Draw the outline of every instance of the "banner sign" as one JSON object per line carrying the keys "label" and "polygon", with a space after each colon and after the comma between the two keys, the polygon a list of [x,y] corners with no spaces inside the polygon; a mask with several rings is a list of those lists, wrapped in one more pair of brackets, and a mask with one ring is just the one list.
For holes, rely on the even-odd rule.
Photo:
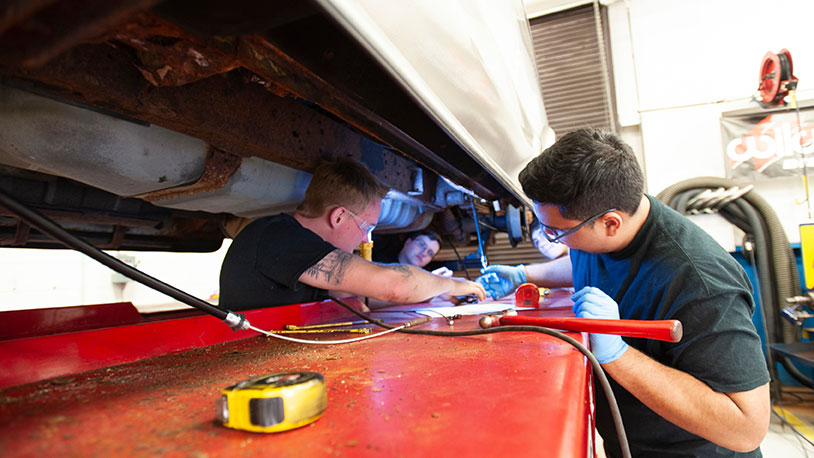
{"label": "banner sign", "polygon": [[810,174],[814,169],[814,109],[801,109],[798,116],[796,111],[778,113],[723,117],[721,122],[727,177],[734,180],[754,181],[776,177],[802,175],[804,170],[803,157],[806,161],[805,166]]}

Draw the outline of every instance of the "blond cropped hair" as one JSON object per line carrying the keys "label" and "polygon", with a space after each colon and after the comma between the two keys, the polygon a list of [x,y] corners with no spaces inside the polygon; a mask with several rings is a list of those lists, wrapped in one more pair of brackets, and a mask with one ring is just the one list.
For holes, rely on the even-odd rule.
{"label": "blond cropped hair", "polygon": [[370,173],[365,165],[349,158],[341,158],[333,160],[326,160],[319,163],[315,170],[302,202],[297,209],[297,213],[309,218],[319,217],[332,207],[343,206],[354,212],[361,213],[376,199],[382,199],[387,193],[389,189]]}

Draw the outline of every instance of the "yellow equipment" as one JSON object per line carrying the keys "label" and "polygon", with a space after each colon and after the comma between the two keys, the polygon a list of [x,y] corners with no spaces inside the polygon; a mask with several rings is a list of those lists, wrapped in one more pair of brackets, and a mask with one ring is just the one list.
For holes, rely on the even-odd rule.
{"label": "yellow equipment", "polygon": [[255,432],[280,432],[300,427],[318,420],[327,408],[327,395],[323,376],[315,372],[281,372],[244,381],[224,389],[217,403],[217,420],[226,427]]}

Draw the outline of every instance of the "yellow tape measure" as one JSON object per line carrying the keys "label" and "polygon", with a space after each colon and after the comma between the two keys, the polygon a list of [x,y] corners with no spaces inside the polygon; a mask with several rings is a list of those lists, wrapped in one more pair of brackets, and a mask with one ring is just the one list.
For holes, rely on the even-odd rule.
{"label": "yellow tape measure", "polygon": [[217,420],[226,427],[256,432],[280,432],[300,427],[318,420],[327,408],[327,395],[323,376],[315,372],[281,372],[247,380],[224,389],[217,403]]}

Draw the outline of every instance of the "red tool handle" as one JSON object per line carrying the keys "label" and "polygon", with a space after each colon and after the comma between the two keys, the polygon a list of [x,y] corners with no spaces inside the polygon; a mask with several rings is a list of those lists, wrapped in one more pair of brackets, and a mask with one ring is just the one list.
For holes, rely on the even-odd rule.
{"label": "red tool handle", "polygon": [[528,325],[539,326],[572,331],[620,335],[625,336],[652,339],[673,342],[679,342],[683,334],[683,329],[680,320],[626,320],[596,319],[565,317],[537,317],[515,316],[504,316],[499,319],[501,325]]}

